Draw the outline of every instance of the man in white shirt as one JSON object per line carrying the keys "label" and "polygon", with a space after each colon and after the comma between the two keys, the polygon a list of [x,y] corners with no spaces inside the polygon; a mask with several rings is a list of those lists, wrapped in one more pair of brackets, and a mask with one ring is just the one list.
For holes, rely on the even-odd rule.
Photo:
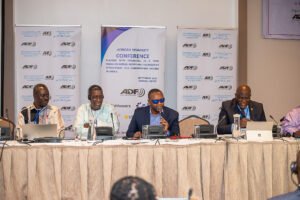
{"label": "man in white shirt", "polygon": [[98,85],[93,85],[89,87],[88,92],[88,98],[90,102],[91,103],[82,104],[78,109],[75,121],[73,126],[76,132],[76,133],[80,133],[83,137],[87,137],[88,130],[91,124],[94,124],[96,127],[101,126],[108,126],[112,127],[114,132],[116,133],[118,131],[119,127],[119,123],[117,115],[113,105],[105,103],[103,103],[104,96],[102,88]]}

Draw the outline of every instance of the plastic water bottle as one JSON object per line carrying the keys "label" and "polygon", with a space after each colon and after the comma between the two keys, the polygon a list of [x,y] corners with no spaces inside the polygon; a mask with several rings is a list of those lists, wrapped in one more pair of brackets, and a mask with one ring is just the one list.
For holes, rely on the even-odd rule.
{"label": "plastic water bottle", "polygon": [[240,125],[240,114],[234,114],[233,117],[234,120],[232,130],[232,135],[233,137],[237,137],[241,136]]}

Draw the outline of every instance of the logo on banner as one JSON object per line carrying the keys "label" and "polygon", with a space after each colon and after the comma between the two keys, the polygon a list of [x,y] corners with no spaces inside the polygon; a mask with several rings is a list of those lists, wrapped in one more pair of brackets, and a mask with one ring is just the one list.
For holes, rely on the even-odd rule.
{"label": "logo on banner", "polygon": [[204,38],[210,38],[211,36],[211,34],[209,33],[203,33],[202,36]]}
{"label": "logo on banner", "polygon": [[75,89],[75,85],[61,85],[60,89]]}
{"label": "logo on banner", "polygon": [[37,65],[23,65],[22,69],[37,69]]}
{"label": "logo on banner", "polygon": [[139,102],[136,104],[136,108],[146,107],[148,105],[145,103]]}
{"label": "logo on banner", "polygon": [[74,47],[76,43],[74,42],[63,42],[59,45],[62,46],[67,46]]}
{"label": "logo on banner", "polygon": [[202,95],[202,100],[210,100],[211,99],[210,95],[204,95],[203,97]]}
{"label": "logo on banner", "polygon": [[183,90],[196,90],[197,89],[197,85],[185,85],[184,87],[183,85]]}
{"label": "logo on banner", "polygon": [[45,78],[45,80],[54,80],[54,76],[52,75],[46,75]]}
{"label": "logo on banner", "polygon": [[232,44],[221,44],[220,43],[219,48],[224,49],[231,49],[232,48]]}
{"label": "logo on banner", "polygon": [[61,69],[76,69],[76,65],[63,65],[62,64]]}
{"label": "logo on banner", "polygon": [[61,111],[75,111],[76,107],[74,106],[62,106],[61,109]]}
{"label": "logo on banner", "polygon": [[202,55],[202,57],[211,57],[211,53],[209,52],[203,52]]}
{"label": "logo on banner", "polygon": [[35,85],[23,85],[22,89],[32,89],[34,86]]}
{"label": "logo on banner", "polygon": [[296,21],[300,21],[300,14],[296,14],[291,18]]}
{"label": "logo on banner", "polygon": [[209,120],[211,118],[209,114],[204,114],[200,117],[207,120]]}
{"label": "logo on banner", "polygon": [[42,55],[45,56],[51,56],[52,55],[52,51],[44,51]]}
{"label": "logo on banner", "polygon": [[122,97],[123,96],[134,96],[143,97],[145,94],[145,89],[141,88],[142,89],[125,89],[120,93]]}
{"label": "logo on banner", "polygon": [[182,109],[182,111],[194,111],[198,108],[195,106],[183,106]]}
{"label": "logo on banner", "polygon": [[28,46],[35,47],[36,46],[36,42],[22,42],[21,46]]}
{"label": "logo on banner", "polygon": [[220,66],[219,70],[230,71],[234,70],[233,69],[233,66]]}
{"label": "logo on banner", "polygon": [[52,34],[52,32],[50,31],[43,31],[42,35],[45,36],[51,36]]}
{"label": "logo on banner", "polygon": [[184,66],[184,69],[182,70],[197,70],[198,67],[196,66]]}
{"label": "logo on banner", "polygon": [[232,86],[230,85],[221,85],[221,87],[220,85],[218,89],[223,90],[231,90],[232,88]]}
{"label": "logo on banner", "polygon": [[185,48],[196,48],[197,46],[197,44],[195,43],[185,43],[185,45],[184,43],[182,47]]}
{"label": "logo on banner", "polygon": [[213,76],[206,76],[205,75],[204,80],[209,80],[209,81],[213,80]]}

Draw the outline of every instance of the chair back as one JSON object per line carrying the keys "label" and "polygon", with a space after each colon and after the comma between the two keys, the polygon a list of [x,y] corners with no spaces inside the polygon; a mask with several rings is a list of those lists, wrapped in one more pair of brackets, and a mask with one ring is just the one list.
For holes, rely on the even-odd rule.
{"label": "chair back", "polygon": [[209,125],[210,123],[206,120],[198,116],[194,115],[191,115],[179,121],[180,133],[181,136],[192,136],[193,133],[194,135],[194,126],[197,125]]}
{"label": "chair back", "polygon": [[1,139],[5,138],[5,139],[9,138],[11,139],[15,139],[15,124],[10,120],[6,118],[2,117],[0,117],[0,129],[7,129],[9,130],[9,135],[2,136],[2,132],[4,131],[1,130],[0,140]]}

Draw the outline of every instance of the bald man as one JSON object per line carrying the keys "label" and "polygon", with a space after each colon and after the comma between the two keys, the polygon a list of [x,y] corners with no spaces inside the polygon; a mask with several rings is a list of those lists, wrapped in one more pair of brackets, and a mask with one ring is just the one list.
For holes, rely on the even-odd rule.
{"label": "bald man", "polygon": [[247,121],[266,121],[265,113],[264,112],[263,105],[260,103],[251,100],[251,90],[249,86],[244,84],[239,86],[236,91],[234,99],[222,102],[222,107],[219,116],[219,124],[217,130],[218,134],[231,134],[232,132],[233,116],[235,114],[240,114],[241,117],[240,122],[241,128],[245,128],[247,124]]}

